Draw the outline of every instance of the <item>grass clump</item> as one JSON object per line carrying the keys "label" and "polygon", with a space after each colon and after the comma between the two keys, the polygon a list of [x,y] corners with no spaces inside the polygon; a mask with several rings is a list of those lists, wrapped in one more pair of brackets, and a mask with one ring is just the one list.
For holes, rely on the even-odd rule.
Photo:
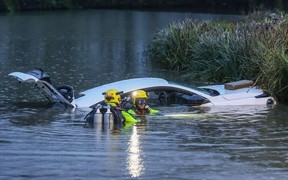
{"label": "grass clump", "polygon": [[288,16],[280,12],[274,13],[270,11],[256,11],[244,17],[242,21],[236,23],[220,21],[201,22],[190,19],[172,23],[166,28],[156,33],[154,38],[147,51],[148,57],[152,60],[163,64],[166,68],[180,72],[186,77],[198,81],[221,83],[243,79],[249,79],[254,80],[255,84],[261,87],[265,91],[276,97],[279,101],[288,102]]}

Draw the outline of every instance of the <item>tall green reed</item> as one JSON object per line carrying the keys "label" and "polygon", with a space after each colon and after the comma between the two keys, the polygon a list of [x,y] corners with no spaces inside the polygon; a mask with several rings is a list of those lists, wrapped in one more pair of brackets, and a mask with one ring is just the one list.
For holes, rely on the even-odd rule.
{"label": "tall green reed", "polygon": [[148,57],[154,61],[162,63],[167,68],[180,72],[185,76],[196,81],[222,83],[235,80],[246,79],[254,80],[255,84],[263,88],[263,90],[273,95],[283,102],[288,102],[288,25],[287,16],[281,12],[273,13],[269,11],[256,11],[243,18],[243,21],[236,23],[210,21],[206,22],[194,21],[190,19],[172,23],[166,28],[158,32],[148,48]]}

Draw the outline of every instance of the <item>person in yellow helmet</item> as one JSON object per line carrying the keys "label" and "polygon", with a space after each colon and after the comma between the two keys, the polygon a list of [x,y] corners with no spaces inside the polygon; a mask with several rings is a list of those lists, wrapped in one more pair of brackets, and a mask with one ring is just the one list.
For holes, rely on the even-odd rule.
{"label": "person in yellow helmet", "polygon": [[129,123],[138,122],[138,120],[137,120],[123,109],[122,109],[120,105],[121,105],[121,98],[120,94],[123,92],[118,92],[118,90],[116,89],[110,89],[103,93],[102,94],[104,95],[104,99],[105,103],[111,106],[117,113],[116,117],[117,115],[118,117],[116,118],[119,118],[123,120],[124,122]]}
{"label": "person in yellow helmet", "polygon": [[101,94],[105,95],[104,96],[104,101],[108,104],[115,106],[119,105],[121,102],[121,98],[120,94],[123,92],[118,92],[118,90],[114,89],[110,89],[105,92]]}
{"label": "person in yellow helmet", "polygon": [[132,115],[143,115],[150,114],[150,115],[159,113],[159,111],[151,108],[151,107],[148,106],[147,101],[148,97],[147,94],[148,93],[143,90],[138,90],[131,93],[132,103],[131,107],[127,110],[128,113]]}

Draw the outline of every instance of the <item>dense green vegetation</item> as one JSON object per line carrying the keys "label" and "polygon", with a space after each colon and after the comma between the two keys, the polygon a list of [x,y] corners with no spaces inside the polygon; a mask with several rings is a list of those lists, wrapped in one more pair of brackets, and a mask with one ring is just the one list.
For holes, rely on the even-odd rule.
{"label": "dense green vegetation", "polygon": [[244,17],[243,21],[237,23],[227,22],[204,22],[188,19],[181,21],[172,23],[166,28],[157,33],[147,51],[148,57],[155,62],[160,63],[167,68],[180,72],[186,77],[195,81],[221,83],[243,79],[251,79],[264,90],[274,96],[281,102],[288,102],[288,15],[281,12],[276,13],[260,11],[256,11]]}
{"label": "dense green vegetation", "polygon": [[180,10],[189,11],[189,12],[230,13],[237,14],[251,10],[259,6],[263,6],[267,8],[271,8],[288,9],[288,3],[283,0],[219,0],[164,0],[166,1],[160,0],[0,0],[0,11],[5,12],[3,11],[10,12],[40,10],[47,10],[84,9],[107,8],[115,8],[119,9],[124,8],[137,9],[141,9],[174,10],[172,11]]}

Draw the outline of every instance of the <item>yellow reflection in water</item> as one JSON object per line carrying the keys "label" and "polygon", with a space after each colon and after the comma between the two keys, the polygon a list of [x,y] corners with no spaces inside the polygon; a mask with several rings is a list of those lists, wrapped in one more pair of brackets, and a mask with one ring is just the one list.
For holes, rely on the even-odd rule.
{"label": "yellow reflection in water", "polygon": [[132,128],[132,132],[128,145],[128,150],[127,163],[126,161],[128,171],[131,176],[134,177],[138,177],[143,173],[144,169],[143,159],[141,157],[141,152],[139,139],[139,135],[137,130],[137,126],[134,125]]}

